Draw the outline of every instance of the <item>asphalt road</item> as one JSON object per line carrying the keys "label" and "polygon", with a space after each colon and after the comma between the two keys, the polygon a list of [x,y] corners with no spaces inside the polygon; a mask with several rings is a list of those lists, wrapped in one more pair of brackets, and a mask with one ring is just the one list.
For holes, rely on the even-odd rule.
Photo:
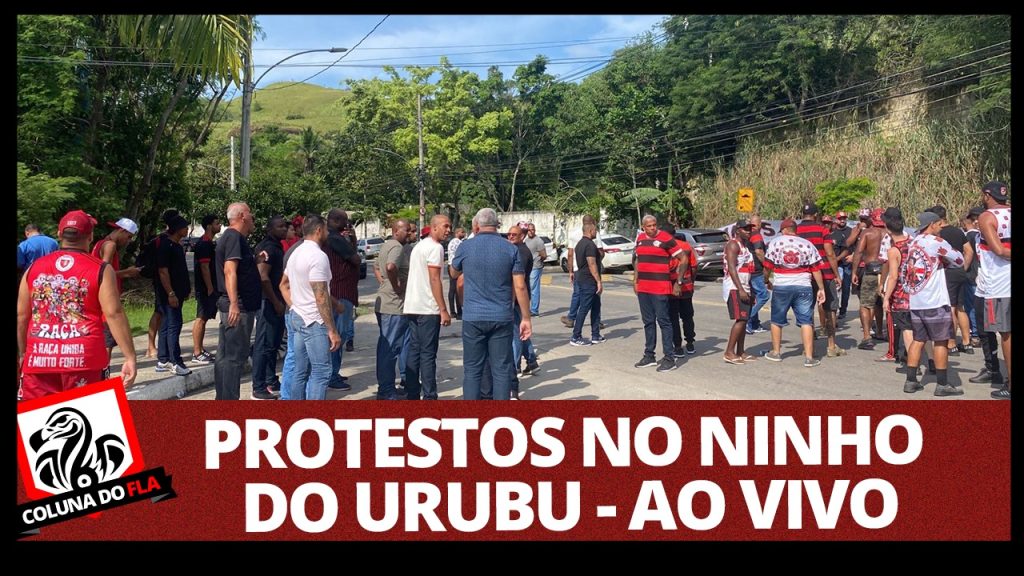
{"label": "asphalt road", "polygon": [[[555,268],[546,268],[542,290],[541,316],[535,319],[533,341],[538,350],[541,373],[521,379],[521,399],[619,399],[642,400],[681,399],[719,400],[742,399],[788,400],[827,399],[906,400],[936,400],[989,399],[990,385],[966,382],[984,365],[981,354],[950,356],[949,381],[962,383],[965,395],[952,398],[934,398],[935,376],[924,375],[925,390],[914,394],[902,393],[903,375],[896,372],[893,363],[874,362],[885,350],[883,341],[872,352],[855,349],[860,335],[856,296],[852,296],[846,321],[841,322],[837,342],[850,353],[841,358],[825,358],[825,339],[816,340],[815,352],[822,362],[817,368],[804,368],[797,328],[791,323],[783,332],[783,363],[774,363],[762,359],[739,366],[725,363],[721,357],[731,324],[721,294],[721,282],[699,280],[695,294],[696,354],[677,361],[677,370],[658,374],[653,367],[638,369],[632,366],[643,354],[644,336],[637,301],[631,287],[631,272],[607,276],[602,303],[607,343],[583,348],[569,346],[570,331],[558,319],[567,311],[571,294],[568,275]],[[328,399],[374,399],[376,389],[374,366],[377,328],[373,314],[356,319],[355,351],[344,354],[342,374],[349,376],[352,392],[328,391]],[[461,398],[462,364],[460,321],[451,326],[441,330],[438,365],[439,392],[442,399]],[[756,355],[770,348],[769,333],[746,336],[746,351]],[[361,302],[371,302],[377,286],[372,274],[360,283]],[[212,388],[188,398],[213,399]],[[247,398],[252,386],[247,379],[242,385],[242,399]],[[768,323],[768,309],[761,311],[762,322]]]}

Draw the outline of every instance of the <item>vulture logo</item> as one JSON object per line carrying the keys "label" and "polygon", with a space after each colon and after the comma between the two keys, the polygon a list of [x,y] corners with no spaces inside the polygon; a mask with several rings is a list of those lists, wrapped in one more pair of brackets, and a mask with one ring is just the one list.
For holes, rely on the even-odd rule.
{"label": "vulture logo", "polygon": [[143,470],[143,461],[131,419],[124,390],[118,378],[37,399],[19,403],[18,425],[19,437],[19,462],[28,495],[33,499],[84,489]]}

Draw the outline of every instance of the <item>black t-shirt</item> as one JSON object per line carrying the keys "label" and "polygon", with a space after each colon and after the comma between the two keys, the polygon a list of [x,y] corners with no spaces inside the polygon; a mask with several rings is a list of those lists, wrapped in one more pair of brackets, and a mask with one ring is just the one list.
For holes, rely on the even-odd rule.
{"label": "black t-shirt", "polygon": [[191,283],[189,282],[187,264],[183,247],[178,243],[172,241],[168,238],[161,242],[157,250],[157,268],[154,280],[156,287],[156,293],[161,303],[168,303],[168,295],[160,278],[159,270],[165,267],[168,271],[171,287],[180,303],[190,297]]}
{"label": "black t-shirt", "polygon": [[574,253],[577,263],[578,269],[575,275],[575,282],[582,284],[596,286],[596,280],[591,273],[587,259],[589,257],[595,258],[599,275],[602,271],[602,264],[599,252],[593,240],[587,237],[583,237],[579,242],[574,249]]}
{"label": "black t-shirt", "polygon": [[267,259],[266,263],[270,265],[269,279],[272,285],[273,291],[279,300],[283,298],[280,292],[280,283],[283,275],[284,265],[284,251],[280,241],[270,236],[266,236],[256,247],[256,254],[263,252],[267,252]]}
{"label": "black t-shirt", "polygon": [[520,253],[520,260],[523,262],[524,274],[528,280],[533,268],[533,257],[532,252],[525,243],[520,243],[516,245]]}
{"label": "black t-shirt", "polygon": [[223,312],[227,312],[230,302],[227,294],[224,273],[224,265],[227,260],[234,260],[238,261],[237,270],[237,287],[240,309],[246,312],[260,311],[262,296],[260,276],[256,267],[255,256],[245,238],[236,230],[228,228],[218,240],[215,251],[215,271],[218,290],[220,294],[218,301],[218,308]]}
{"label": "black t-shirt", "polygon": [[[831,233],[831,237],[834,245],[833,248],[836,255],[837,259],[842,251],[848,248],[848,239],[852,231],[849,227],[844,226]],[[844,262],[838,262],[839,265],[844,265]]]}
{"label": "black t-shirt", "polygon": [[974,256],[967,270],[967,276],[970,282],[976,282],[977,276],[980,266],[980,260],[978,254],[978,241],[980,240],[981,236],[980,230],[975,229],[965,232],[965,235],[972,248],[974,251]]}
{"label": "black t-shirt", "polygon": [[216,283],[216,278],[214,270],[215,262],[215,243],[211,240],[207,240],[202,238],[196,242],[194,249],[194,273],[195,289],[197,298],[202,298],[207,297],[207,287],[203,277],[200,264],[206,262],[210,268],[211,280],[214,284],[214,296],[217,296]]}
{"label": "black t-shirt", "polygon": [[[942,228],[939,232],[939,236],[948,243],[956,250],[963,253],[964,246],[967,242],[967,238],[965,234],[959,227],[948,225]],[[962,268],[950,268],[946,269],[946,274],[947,280],[962,281],[966,276],[967,272]]]}

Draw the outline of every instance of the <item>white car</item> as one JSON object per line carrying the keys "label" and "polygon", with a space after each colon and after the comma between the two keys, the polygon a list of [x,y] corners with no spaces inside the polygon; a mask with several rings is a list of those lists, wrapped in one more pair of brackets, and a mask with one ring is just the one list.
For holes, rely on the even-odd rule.
{"label": "white car", "polygon": [[368,237],[370,238],[359,239],[357,242],[357,250],[362,250],[368,260],[376,257],[385,241],[383,238],[377,237]]}
{"label": "white car", "polygon": [[559,259],[558,251],[554,247],[552,239],[546,236],[539,236],[544,243],[546,255],[544,262],[545,266],[558,263]]}
{"label": "white car", "polygon": [[635,246],[635,242],[623,236],[616,234],[601,234],[599,237],[604,246],[604,250],[605,254],[602,260],[603,269],[608,270],[617,269],[622,270],[632,268]]}

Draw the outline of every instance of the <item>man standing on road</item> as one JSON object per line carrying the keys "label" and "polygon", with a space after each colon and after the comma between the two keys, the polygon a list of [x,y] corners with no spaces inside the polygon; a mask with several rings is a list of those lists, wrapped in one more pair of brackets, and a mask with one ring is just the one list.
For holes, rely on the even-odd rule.
{"label": "man standing on road", "polygon": [[838,267],[833,247],[833,241],[829,231],[818,222],[818,207],[812,202],[808,202],[802,207],[803,220],[797,223],[797,235],[808,240],[817,248],[822,259],[820,266],[821,273],[825,284],[825,301],[819,308],[820,317],[822,321],[823,331],[828,340],[826,357],[836,357],[845,355],[846,351],[836,345],[835,339],[836,327],[836,312],[839,306],[837,281],[838,275]]}
{"label": "man standing on road", "polygon": [[514,292],[522,317],[520,324],[520,338],[524,340],[530,338],[532,331],[529,309],[529,295],[518,249],[497,234],[498,219],[494,209],[484,208],[477,212],[478,235],[462,244],[452,264],[453,268],[462,275],[464,287],[463,360],[464,365],[463,398],[469,400],[480,399],[481,378],[485,364],[489,359],[493,384],[493,399],[509,401],[511,389],[512,357],[511,346],[513,313],[511,305]]}
{"label": "man standing on road", "polygon": [[525,244],[530,251],[532,255],[533,266],[529,276],[529,284],[531,300],[531,315],[535,317],[539,315],[540,296],[541,286],[540,280],[547,255],[544,243],[542,239],[536,235],[536,226],[532,223],[527,223],[527,236],[525,240]]}
{"label": "man standing on road", "polygon": [[29,223],[24,230],[25,240],[20,243],[17,248],[17,265],[19,274],[28,268],[35,260],[52,252],[58,250],[58,243],[54,239],[40,233],[39,228],[34,224]]}
{"label": "man standing on road", "polygon": [[[971,265],[974,259],[974,251],[965,234],[958,226],[951,225],[946,218],[946,208],[940,205],[936,205],[926,210],[939,216],[942,227],[938,234],[942,238],[956,250],[962,254],[964,259],[964,266],[960,268],[952,268],[946,271],[946,281],[953,318],[953,332],[954,338],[950,340],[949,345],[950,354],[958,354],[962,352],[969,354],[975,353],[970,342],[970,325],[962,296],[968,281],[967,270]],[[960,328],[963,345],[958,345],[955,337],[957,327]]]}
{"label": "man standing on road", "polygon": [[444,263],[444,250],[441,242],[448,236],[451,224],[447,216],[439,214],[432,217],[430,224],[430,235],[420,240],[413,249],[409,260],[408,285],[406,290],[403,310],[409,326],[410,337],[406,368],[406,398],[412,401],[422,399],[435,401],[438,397],[436,373],[436,364],[440,327],[451,325],[451,318],[446,307],[441,274]]}
{"label": "man standing on road", "polygon": [[945,278],[945,268],[950,267],[963,267],[963,256],[937,234],[941,228],[941,218],[932,212],[918,214],[919,234],[909,245],[906,263],[901,266],[904,286],[909,296],[911,322],[914,340],[909,349],[906,369],[907,379],[904,386],[904,393],[914,393],[925,387],[917,381],[921,354],[926,342],[932,342],[937,381],[935,396],[962,395],[963,389],[947,382],[948,341],[952,332],[952,318]]}
{"label": "man standing on road", "polygon": [[839,211],[835,213],[833,230],[831,236],[834,245],[833,249],[836,254],[838,270],[841,283],[841,298],[837,318],[844,319],[847,311],[852,282],[852,277],[851,273],[853,253],[852,247],[856,247],[861,230],[860,226],[852,228],[848,227],[848,214],[844,211]]}
{"label": "man standing on road", "polygon": [[[408,243],[412,230],[407,220],[399,219],[393,222],[391,227],[392,235],[381,247],[376,260],[376,269],[381,279],[378,291],[379,311],[379,334],[376,351],[376,374],[378,385],[377,398],[381,400],[397,400],[402,399],[395,392],[395,371],[396,361],[402,356],[403,348],[409,339],[409,319],[403,312],[409,274],[409,259],[404,257],[403,247]],[[404,374],[407,368],[400,364]]]}
{"label": "man standing on road", "polygon": [[870,215],[870,227],[866,228],[860,236],[853,258],[852,267],[857,270],[859,263],[864,262],[863,276],[853,278],[852,283],[860,286],[860,316],[862,328],[862,339],[857,348],[864,350],[873,350],[875,345],[870,333],[878,301],[879,282],[883,267],[883,263],[880,257],[882,238],[884,234],[884,223],[881,219],[881,214],[876,215],[874,209]]}
{"label": "man standing on road", "polygon": [[[674,237],[658,229],[657,218],[647,214],[642,221],[642,231],[636,239],[636,262],[633,280],[633,287],[637,297],[644,325],[645,341],[644,356],[634,366],[639,368],[657,365],[659,373],[676,369],[673,346],[671,324],[669,317],[668,299],[670,295],[677,292],[679,288],[672,283],[669,268],[670,258],[679,259],[679,275],[684,278],[689,262],[689,255],[685,253]],[[655,350],[659,328],[661,333],[663,356],[660,363],[656,360]]]}
{"label": "man standing on road", "polygon": [[167,241],[161,243],[157,250],[157,273],[155,279],[157,299],[160,305],[162,320],[158,335],[158,361],[155,368],[156,372],[170,372],[182,376],[190,374],[191,370],[186,367],[181,356],[180,335],[183,324],[182,306],[189,296],[191,291],[184,249],[181,244],[182,238],[187,234],[188,222],[184,217],[177,215],[168,223]]}
{"label": "man standing on road", "polygon": [[88,252],[95,220],[83,211],[75,210],[66,214],[59,223],[58,234],[61,239],[61,249],[35,259],[20,280],[18,298],[17,331],[19,378],[18,398],[28,400],[65,391],[101,380],[109,359],[104,345],[102,318],[106,319],[114,338],[125,356],[120,375],[126,388],[134,382],[136,375],[136,358],[130,328],[117,291],[115,274],[111,267]]}
{"label": "man standing on road", "polygon": [[757,214],[752,214],[748,219],[753,227],[752,233],[747,243],[747,247],[754,256],[753,265],[753,271],[751,275],[751,288],[755,298],[746,327],[746,334],[762,333],[768,331],[762,325],[758,315],[759,311],[770,298],[770,293],[765,285],[765,280],[763,272],[765,255],[765,244],[761,232],[761,217]]}
{"label": "man standing on road", "polygon": [[780,230],[783,236],[772,242],[766,254],[765,269],[772,274],[770,284],[773,291],[771,310],[771,351],[764,355],[766,359],[781,363],[782,328],[788,324],[787,316],[790,309],[794,312],[804,349],[804,367],[813,367],[820,364],[820,360],[813,358],[813,314],[816,307],[825,301],[825,289],[820,267],[821,258],[817,249],[808,241],[796,235],[796,222],[792,219],[786,219],[781,223]]}
{"label": "man standing on road", "polygon": [[[512,399],[518,399],[519,391],[519,383],[518,374],[530,375],[539,369],[535,350],[531,338],[523,340],[519,338],[518,326],[521,320],[521,315],[513,301],[512,305],[514,314],[512,346],[514,370],[512,376]],[[521,222],[509,228],[508,239],[519,250],[520,259],[524,266],[524,279],[530,277],[533,269],[534,261],[534,255],[524,240],[528,232],[528,223]],[[520,358],[526,358],[526,369],[520,370]]]}
{"label": "man standing on road", "polygon": [[219,293],[217,304],[221,317],[218,350],[215,361],[215,378],[216,400],[238,400],[243,369],[250,352],[250,340],[256,316],[261,307],[261,284],[256,258],[246,238],[255,228],[252,214],[248,205],[242,202],[235,202],[228,207],[227,214],[229,225],[217,242],[215,254],[215,274]]}
{"label": "man standing on road", "polygon": [[[358,285],[361,260],[349,238],[341,233],[349,227],[348,214],[343,210],[335,208],[328,213],[327,222],[329,233],[326,249],[331,266],[332,276],[330,287],[331,296],[335,301],[335,324],[344,343],[354,339],[354,322],[355,306],[358,302]],[[331,352],[332,370],[330,388],[344,391],[351,390],[351,386],[346,382],[347,378],[340,375],[343,358],[343,348],[339,347]]]}
{"label": "man standing on road", "polygon": [[[882,215],[891,240],[886,260],[887,270],[885,284],[881,293],[885,313],[888,319],[889,335],[889,353],[878,360],[884,361],[891,357],[897,362],[897,369],[902,365],[905,369],[907,352],[913,340],[909,298],[902,280],[901,267],[906,260],[911,239],[904,233],[905,221],[899,208],[891,207]],[[900,342],[904,343],[901,351]]]}
{"label": "man standing on road", "polygon": [[[575,258],[574,249],[576,245],[582,237],[582,227],[572,232],[569,236],[568,242],[567,263],[567,268],[569,271],[569,278],[570,282],[573,286],[573,293],[571,298],[569,310],[566,316],[560,318],[563,325],[569,328],[574,328],[579,304],[579,295],[574,282],[574,277],[575,273],[578,269],[578,259]],[[599,234],[593,241],[598,249],[600,258],[603,259],[604,253],[604,246]],[[592,216],[586,214],[582,216],[582,225],[593,224],[596,226],[597,222]]]}
{"label": "man standing on road", "polygon": [[284,254],[282,241],[287,235],[289,224],[282,216],[272,216],[268,222],[264,239],[257,245],[256,252],[260,260],[257,267],[260,276],[262,295],[261,311],[256,321],[252,357],[252,399],[271,400],[276,399],[280,389],[280,381],[276,375],[278,353],[284,336],[284,323],[285,305],[280,289],[284,266],[283,260]]}
{"label": "man standing on road", "polygon": [[[457,296],[457,280],[449,274],[448,303],[448,307],[454,319],[461,320],[461,303]],[[448,254],[448,266],[454,259],[457,249],[465,237],[465,230],[461,227],[454,230],[454,236],[449,242],[447,250]]]}
{"label": "man standing on road", "polygon": [[[579,291],[579,298],[580,302],[570,342],[571,346],[588,346],[604,342],[605,338],[600,333],[601,305],[601,296],[603,289],[601,277],[602,269],[597,248],[593,241],[597,233],[596,225],[586,223],[583,227],[583,236],[574,248],[574,257],[578,260],[575,282]],[[582,339],[582,328],[589,312],[591,331],[591,341]]]}
{"label": "man standing on road", "polygon": [[[107,223],[115,229],[104,238],[100,240],[93,246],[92,255],[107,263],[115,272],[117,288],[119,298],[123,291],[122,286],[123,278],[134,278],[139,276],[139,268],[134,266],[121,270],[120,265],[120,253],[138,231],[138,225],[132,220],[126,217],[114,222]],[[116,342],[106,322],[104,322],[104,337],[109,359]]]}
{"label": "man standing on road", "polygon": [[289,390],[281,396],[291,400],[324,400],[331,375],[331,352],[341,347],[342,342],[334,323],[335,314],[333,300],[329,293],[329,284],[331,280],[331,267],[325,250],[329,232],[324,220],[317,214],[309,214],[303,220],[303,241],[291,251],[281,281],[280,287],[282,296],[291,308],[289,319],[290,344],[294,344],[294,368],[290,377],[285,379]]}
{"label": "man standing on road", "polygon": [[202,218],[201,223],[205,233],[196,243],[193,251],[194,267],[194,281],[197,304],[197,314],[192,328],[193,342],[192,364],[208,365],[214,361],[214,356],[205,350],[204,343],[207,322],[216,317],[218,293],[216,287],[215,276],[212,268],[215,258],[215,244],[212,238],[221,231],[221,219],[215,215],[209,214]]}
{"label": "man standing on road", "polygon": [[[693,302],[694,286],[694,276],[697,269],[697,259],[690,244],[686,240],[675,236],[675,228],[671,223],[666,223],[661,226],[661,230],[674,237],[685,254],[689,254],[689,261],[684,274],[680,277],[679,260],[675,259],[670,259],[670,280],[674,285],[679,284],[678,294],[675,290],[669,298],[669,314],[672,330],[673,352],[674,358],[682,358],[696,353],[694,342],[696,337],[695,331]],[[684,336],[686,344],[684,349],[683,344]],[[683,323],[680,330],[680,319]]]}
{"label": "man standing on road", "polygon": [[745,329],[753,299],[750,293],[750,275],[753,269],[753,255],[746,246],[754,226],[747,219],[739,219],[733,229],[734,238],[727,243],[724,256],[725,265],[723,287],[723,298],[727,304],[730,319],[735,321],[730,331],[724,355],[725,362],[740,365],[757,359],[753,356],[744,352]]}
{"label": "man standing on road", "polygon": [[[986,210],[977,218],[982,237],[979,247],[980,264],[976,295],[984,300],[983,329],[987,336],[999,332],[1007,373],[1007,380],[1002,388],[992,393],[992,398],[1009,400],[1011,388],[1011,319],[1010,308],[1011,284],[1011,210],[1007,203],[1007,187],[1005,183],[993,181],[983,186],[983,200]],[[994,343],[990,339],[989,344],[995,357]]]}

